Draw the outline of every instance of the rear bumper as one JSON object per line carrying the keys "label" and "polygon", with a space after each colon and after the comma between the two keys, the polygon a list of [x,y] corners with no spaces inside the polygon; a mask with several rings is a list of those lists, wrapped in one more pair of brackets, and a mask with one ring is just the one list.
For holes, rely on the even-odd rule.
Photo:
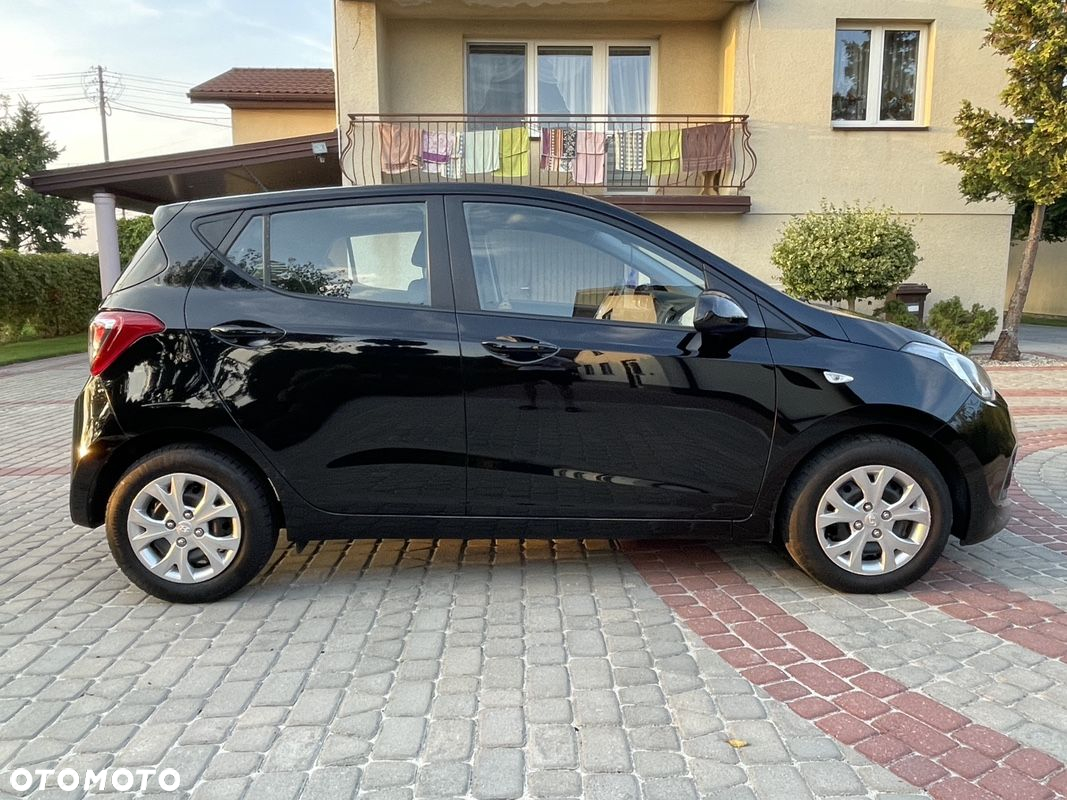
{"label": "rear bumper", "polygon": [[98,496],[97,487],[103,484],[100,479],[107,467],[109,456],[126,438],[116,419],[102,382],[97,377],[90,377],[76,403],[74,408],[71,465],[71,479],[69,493],[69,508],[71,519],[75,524],[92,528],[103,524],[107,498]]}
{"label": "rear bumper", "polygon": [[964,526],[957,526],[956,533],[964,545],[976,544],[987,540],[1003,529],[1010,519],[1011,504],[1008,495],[1018,449],[1016,435],[1007,404],[999,394],[993,403],[984,402],[975,396],[961,408],[948,425],[956,433],[961,451],[956,454],[966,482],[968,515]]}

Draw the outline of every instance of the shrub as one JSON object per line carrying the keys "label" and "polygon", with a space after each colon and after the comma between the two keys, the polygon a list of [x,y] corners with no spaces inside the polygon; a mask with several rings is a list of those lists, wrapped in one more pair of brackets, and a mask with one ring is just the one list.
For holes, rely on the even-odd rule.
{"label": "shrub", "polygon": [[882,297],[909,277],[920,260],[916,254],[917,246],[909,224],[897,218],[891,210],[846,206],[838,208],[824,201],[820,212],[812,212],[794,219],[787,224],[772,253],[772,261],[781,271],[781,280],[787,292],[799,298],[828,301],[848,300],[849,310],[854,310],[856,298]]}
{"label": "shrub", "polygon": [[909,311],[906,304],[899,300],[887,300],[884,305],[873,312],[874,316],[912,330],[923,331],[925,327],[917,316]]}
{"label": "shrub", "polygon": [[949,299],[941,301],[932,306],[928,315],[928,321],[931,332],[958,351],[965,354],[969,352],[974,344],[989,335],[997,325],[997,311],[992,308],[985,308],[976,303],[968,310],[964,308],[958,295]]}
{"label": "shrub", "polygon": [[65,253],[47,254],[24,254],[8,250],[0,250],[0,340],[16,339],[32,329],[41,338],[72,334],[85,331],[100,302],[98,261],[96,256]]}

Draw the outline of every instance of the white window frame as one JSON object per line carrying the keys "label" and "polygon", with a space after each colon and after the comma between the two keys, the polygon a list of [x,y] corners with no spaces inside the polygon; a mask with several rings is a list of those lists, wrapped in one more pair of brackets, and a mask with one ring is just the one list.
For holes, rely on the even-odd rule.
{"label": "white window frame", "polygon": [[[832,118],[833,82],[830,90],[832,127],[839,128],[922,128],[928,127],[926,105],[928,87],[927,62],[930,28],[929,23],[859,20],[839,20],[836,26],[833,55],[835,73],[832,78],[836,81],[837,31],[870,31],[870,56],[868,77],[866,118],[862,120],[836,120]],[[885,35],[887,31],[899,31],[918,32],[919,38],[916,71],[915,108],[915,119],[910,121],[904,120],[881,120],[882,74]]]}
{"label": "white window frame", "polygon": [[609,93],[609,50],[613,47],[646,47],[650,48],[649,103],[649,114],[656,114],[658,109],[658,42],[654,40],[615,40],[531,39],[498,38],[486,39],[479,38],[464,40],[464,111],[468,108],[469,79],[467,69],[467,59],[470,45],[507,45],[520,44],[526,47],[526,114],[533,115],[538,113],[538,76],[537,71],[538,47],[591,47],[593,51],[592,76],[592,108],[590,113],[594,115],[608,115]]}

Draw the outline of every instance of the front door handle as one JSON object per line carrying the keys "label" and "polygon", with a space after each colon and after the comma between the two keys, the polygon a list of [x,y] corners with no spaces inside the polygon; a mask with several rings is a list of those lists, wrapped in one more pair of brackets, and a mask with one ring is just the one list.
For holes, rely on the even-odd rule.
{"label": "front door handle", "polygon": [[215,337],[231,345],[256,348],[276,341],[282,338],[285,334],[284,330],[257,322],[235,321],[214,326],[209,330]]}
{"label": "front door handle", "polygon": [[554,356],[560,351],[560,347],[553,344],[522,336],[501,336],[494,340],[482,342],[482,346],[491,354],[506,361],[521,363],[535,363]]}

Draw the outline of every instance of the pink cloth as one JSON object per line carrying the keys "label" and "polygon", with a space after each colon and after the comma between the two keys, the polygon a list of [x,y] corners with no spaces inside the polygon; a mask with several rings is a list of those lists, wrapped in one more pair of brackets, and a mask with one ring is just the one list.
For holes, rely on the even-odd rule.
{"label": "pink cloth", "polygon": [[576,153],[573,176],[576,183],[586,185],[602,185],[605,180],[606,156],[606,134],[592,131],[577,131]]}

